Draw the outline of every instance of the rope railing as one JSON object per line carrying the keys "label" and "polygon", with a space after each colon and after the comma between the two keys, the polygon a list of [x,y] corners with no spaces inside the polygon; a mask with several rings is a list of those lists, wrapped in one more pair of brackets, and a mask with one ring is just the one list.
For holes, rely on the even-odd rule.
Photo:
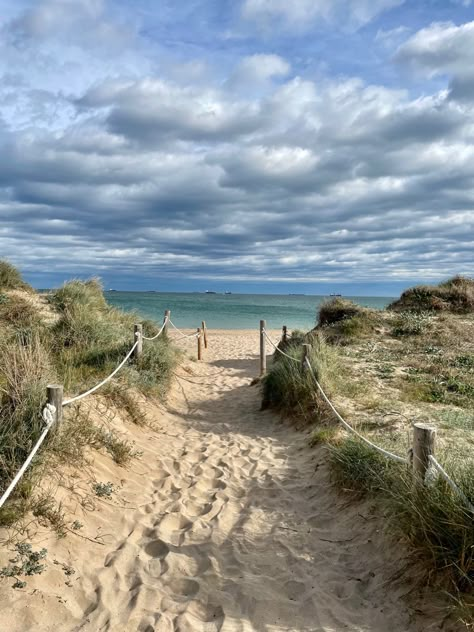
{"label": "rope railing", "polygon": [[[364,442],[388,458],[399,462],[406,463],[408,462],[406,458],[394,454],[378,446],[362,435],[344,420],[327,396],[316,377],[315,372],[307,356],[304,361],[313,378],[315,383],[323,398],[326,402],[337,418],[346,429],[360,438]],[[265,328],[262,329],[265,337],[275,349],[278,352],[285,357],[299,364],[300,360],[282,351],[270,338]]]}
{"label": "rope railing", "polygon": [[348,423],[342,417],[327,396],[320,384],[309,360],[306,356],[305,362],[308,369],[313,378],[316,385],[321,395],[330,408],[346,430],[355,435],[365,443],[386,457],[392,460],[403,463],[408,463],[408,459],[405,458],[390,452],[378,446],[365,437],[356,430]]}
{"label": "rope railing", "polygon": [[[310,373],[323,399],[339,421],[348,432],[356,436],[367,445],[390,460],[407,465],[412,464],[415,473],[421,481],[425,484],[429,468],[433,468],[449,486],[452,490],[464,503],[470,512],[474,514],[474,506],[460,488],[436,459],[432,453],[435,433],[435,429],[429,425],[421,424],[414,424],[414,447],[410,451],[411,457],[407,458],[393,453],[377,445],[361,434],[342,417],[323,389],[312,366],[307,352],[311,345],[304,345],[304,354],[302,364]],[[278,345],[273,342],[266,330],[265,321],[260,322],[260,366],[266,368],[266,360],[264,360],[266,354],[264,342],[266,339],[276,351],[293,362],[300,364],[301,360],[284,352]],[[284,339],[288,341],[287,328],[283,326]]]}
{"label": "rope railing", "polygon": [[113,378],[120,370],[124,366],[135,350],[139,344],[139,340],[137,340],[126,355],[122,361],[110,375],[109,375],[99,383],[87,391],[74,397],[62,402],[63,407],[69,405],[82,399],[88,396],[93,393],[99,389]]}
{"label": "rope railing", "polygon": [[458,486],[450,477],[441,465],[436,459],[433,455],[429,455],[429,462],[450,487],[453,491],[456,494],[463,500],[469,510],[474,514],[474,506],[469,500],[462,490]]}
{"label": "rope railing", "polygon": [[148,341],[152,341],[158,338],[162,333],[166,327],[169,321],[169,317],[170,316],[166,315],[163,322],[162,326],[156,335],[151,337],[147,337],[142,334],[142,339]]}
{"label": "rope railing", "polygon": [[[85,398],[98,390],[112,379],[124,366],[133,354],[141,354],[142,344],[142,340],[151,341],[157,339],[167,328],[168,323],[178,332],[183,333],[172,322],[169,316],[169,312],[167,309],[163,323],[157,334],[151,337],[144,336],[141,330],[141,325],[135,325],[135,342],[117,367],[105,378],[100,382],[85,392],[66,400],[62,400],[62,386],[49,387],[56,393],[57,401],[57,407],[49,402],[45,406],[42,412],[42,418],[46,425],[39,438],[32,449],[30,453],[10,484],[0,498],[0,508],[2,507],[28,468],[36,454],[46,438],[50,430],[53,426],[62,416],[60,409],[77,402]],[[181,337],[186,338],[196,337],[198,341],[198,359],[202,360],[201,330],[199,327],[196,333],[188,335],[185,334]],[[204,320],[203,323],[203,331],[207,346],[206,330]]]}

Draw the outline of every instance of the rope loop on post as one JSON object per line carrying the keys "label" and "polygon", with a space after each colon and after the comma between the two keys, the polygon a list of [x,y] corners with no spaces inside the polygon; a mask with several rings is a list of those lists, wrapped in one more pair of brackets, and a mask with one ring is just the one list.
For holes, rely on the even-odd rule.
{"label": "rope loop on post", "polygon": [[48,428],[52,426],[56,419],[56,414],[57,410],[55,406],[51,403],[47,403],[43,409],[42,413],[42,417]]}

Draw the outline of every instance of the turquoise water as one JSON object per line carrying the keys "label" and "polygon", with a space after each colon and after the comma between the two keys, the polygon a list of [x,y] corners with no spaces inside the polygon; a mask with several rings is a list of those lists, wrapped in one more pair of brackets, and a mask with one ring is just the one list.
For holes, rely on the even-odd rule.
{"label": "turquoise water", "polygon": [[[319,305],[329,297],[319,296],[294,295],[214,294],[186,293],[116,292],[105,292],[108,303],[127,311],[135,311],[144,318],[162,321],[165,309],[170,309],[173,322],[180,328],[192,328],[200,326],[202,320],[206,321],[208,328],[223,329],[258,329],[260,319],[266,319],[268,329],[279,329],[285,324],[291,329],[299,328],[308,329],[315,325]],[[393,298],[371,297],[346,297],[363,306],[382,309],[391,302]]]}

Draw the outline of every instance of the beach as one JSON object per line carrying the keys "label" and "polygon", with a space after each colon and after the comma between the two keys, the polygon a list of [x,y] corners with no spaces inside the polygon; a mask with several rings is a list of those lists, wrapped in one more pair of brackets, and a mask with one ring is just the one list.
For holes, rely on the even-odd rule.
{"label": "beach", "polygon": [[[95,453],[82,471],[57,472],[47,484],[56,487],[56,497],[82,528],[59,539],[48,529],[31,524],[24,535],[35,549],[47,548],[47,571],[29,578],[26,590],[3,589],[0,599],[3,629],[12,632],[38,631],[203,632],[273,632],[394,631],[440,630],[445,618],[442,608],[445,598],[416,584],[416,568],[406,572],[408,553],[384,533],[384,524],[367,502],[354,503],[331,486],[325,447],[308,448],[308,435],[270,411],[262,411],[260,389],[251,382],[258,374],[258,331],[209,331],[209,346],[201,363],[196,361],[196,339],[175,339],[184,354],[166,404],[144,400],[148,425],[139,427],[115,415],[113,428],[133,441],[141,456],[122,469],[106,455]],[[94,418],[106,414],[99,394],[84,401]],[[90,492],[93,482],[111,483],[115,492],[101,499]],[[4,550],[0,566],[12,554]],[[280,332],[268,332],[275,342]]]}

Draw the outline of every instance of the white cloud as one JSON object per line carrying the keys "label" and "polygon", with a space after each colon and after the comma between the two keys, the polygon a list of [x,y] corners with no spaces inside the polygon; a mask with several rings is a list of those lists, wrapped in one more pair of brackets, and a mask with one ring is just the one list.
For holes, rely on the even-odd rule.
{"label": "white cloud", "polygon": [[420,30],[398,48],[395,57],[397,61],[407,63],[431,76],[443,74],[463,74],[471,72],[474,62],[474,21],[457,26],[450,22],[448,23],[435,23],[426,28]]}
{"label": "white cloud", "polygon": [[228,85],[234,89],[244,91],[251,87],[266,87],[269,81],[276,77],[283,77],[289,74],[291,68],[289,63],[280,56],[272,54],[255,54],[241,59],[231,76],[229,80]]}
{"label": "white cloud", "polygon": [[356,29],[371,21],[380,14],[399,5],[403,4],[404,0],[293,0],[289,2],[285,0],[245,0],[242,9],[243,16],[248,19],[264,25],[268,24],[268,20],[278,19],[283,27],[302,29],[309,29],[314,22],[320,21],[332,23],[345,30]]}
{"label": "white cloud", "polygon": [[15,36],[43,40],[60,40],[86,47],[94,47],[118,49],[128,42],[133,35],[129,27],[119,23],[110,18],[106,11],[106,6],[104,0],[40,0],[10,23],[9,29]]}

